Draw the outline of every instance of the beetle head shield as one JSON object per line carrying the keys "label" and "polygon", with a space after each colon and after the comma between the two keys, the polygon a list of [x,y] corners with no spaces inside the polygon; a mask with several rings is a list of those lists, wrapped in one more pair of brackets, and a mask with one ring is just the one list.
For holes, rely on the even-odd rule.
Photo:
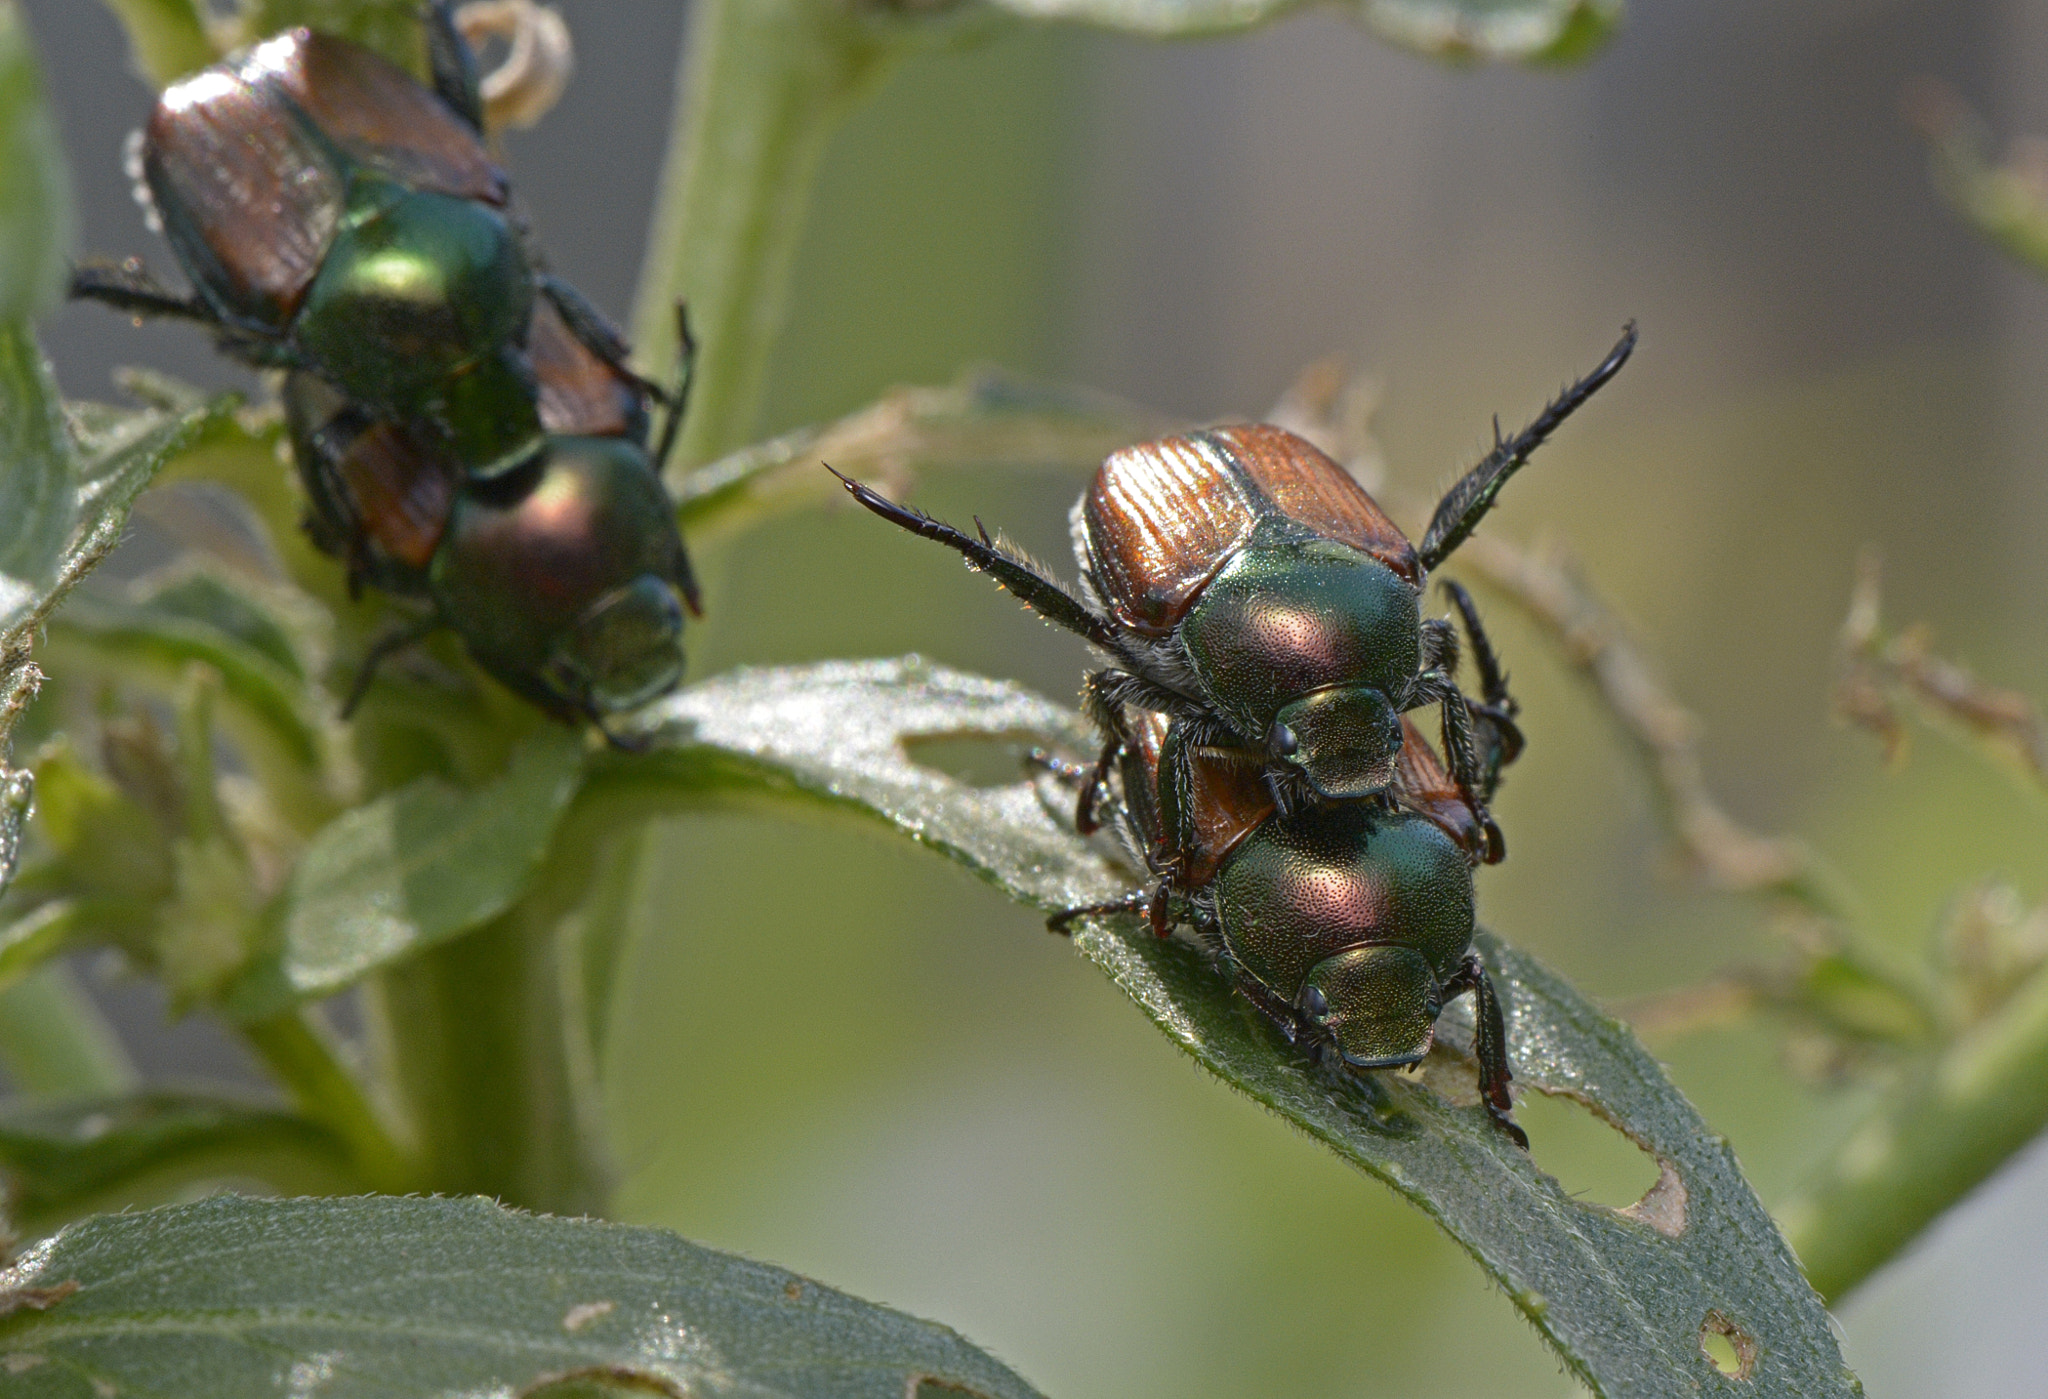
{"label": "beetle head shield", "polygon": [[1346,1063],[1362,1068],[1384,1068],[1416,1063],[1428,1052],[1440,1006],[1436,978],[1423,955],[1411,947],[1395,945],[1370,945],[1350,948],[1322,960],[1311,969],[1297,998],[1297,1005],[1308,1022],[1329,1034]]}
{"label": "beetle head shield", "polygon": [[1335,799],[1362,797],[1388,788],[1395,780],[1402,737],[1399,717],[1383,692],[1371,686],[1346,686],[1320,690],[1282,707],[1268,736],[1269,755],[1275,760],[1300,769],[1320,796]]}

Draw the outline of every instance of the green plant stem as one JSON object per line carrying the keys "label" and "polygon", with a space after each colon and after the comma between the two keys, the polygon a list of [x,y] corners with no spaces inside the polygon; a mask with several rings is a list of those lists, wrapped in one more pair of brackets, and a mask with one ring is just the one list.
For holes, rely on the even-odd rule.
{"label": "green plant stem", "polygon": [[781,324],[810,192],[830,135],[861,94],[877,83],[920,22],[862,15],[852,0],[700,0],[692,8],[668,153],[634,312],[634,334],[647,374],[665,380],[676,356],[675,303],[686,301],[699,349],[689,415],[679,443],[678,463],[695,465],[742,444],[753,426],[775,336]]}
{"label": "green plant stem", "polygon": [[406,1150],[357,1077],[343,1061],[329,1034],[311,1018],[311,1012],[302,1009],[241,1025],[245,1037],[263,1061],[291,1093],[301,1113],[334,1131],[347,1145],[356,1170],[372,1188],[388,1193],[405,1193],[423,1188],[422,1172],[414,1154]]}
{"label": "green plant stem", "polygon": [[1814,1287],[1832,1304],[1848,1293],[2048,1126],[2048,973],[2037,973],[1993,1019],[1965,1037],[1896,1091],[1854,1132],[1816,1182],[1780,1212],[1780,1220]]}
{"label": "green plant stem", "polygon": [[116,1034],[64,963],[47,963],[0,993],[0,1058],[17,1091],[54,1096],[82,1096],[124,1093],[136,1087],[140,1078]]}

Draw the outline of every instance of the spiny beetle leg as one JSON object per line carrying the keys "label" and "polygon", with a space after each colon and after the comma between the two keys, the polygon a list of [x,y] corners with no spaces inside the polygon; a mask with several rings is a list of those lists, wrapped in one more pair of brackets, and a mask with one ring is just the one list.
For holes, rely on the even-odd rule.
{"label": "spiny beetle leg", "polygon": [[1078,763],[1060,756],[1047,749],[1034,747],[1021,756],[1027,773],[1044,772],[1070,790],[1077,790],[1092,770],[1092,765]]}
{"label": "spiny beetle leg", "polygon": [[97,300],[135,317],[161,317],[190,320],[218,328],[220,318],[197,296],[176,294],[155,281],[138,259],[131,258],[117,264],[103,261],[88,262],[74,267],[68,289],[70,298]]}
{"label": "spiny beetle leg", "polygon": [[1511,438],[1501,439],[1496,419],[1494,449],[1441,499],[1417,554],[1425,571],[1432,571],[1468,537],[1495,500],[1507,479],[1524,464],[1549,435],[1619,371],[1634,349],[1638,334],[1632,320],[1606,358],[1590,373],[1567,387],[1527,426]]}
{"label": "spiny beetle leg", "polygon": [[445,104],[480,136],[484,126],[480,74],[474,51],[459,29],[449,0],[429,0],[423,20],[433,89]]}
{"label": "spiny beetle leg", "polygon": [[1469,591],[1455,580],[1445,579],[1439,583],[1460,615],[1479,677],[1483,703],[1514,713],[1517,708],[1508,691],[1507,679]]}
{"label": "spiny beetle leg", "polygon": [[1119,899],[1062,910],[1047,919],[1048,931],[1064,936],[1071,936],[1071,924],[1084,917],[1123,914],[1148,913],[1158,891],[1140,889]]}
{"label": "spiny beetle leg", "polygon": [[1477,953],[1468,953],[1464,962],[1443,987],[1446,1001],[1471,990],[1475,995],[1475,1051],[1479,1064],[1479,1088],[1491,1119],[1525,1152],[1530,1146],[1525,1131],[1513,1120],[1510,1087],[1512,1076],[1508,1061],[1505,1022],[1498,995]]}
{"label": "spiny beetle leg", "polygon": [[1096,613],[1029,562],[987,540],[974,538],[955,528],[887,498],[826,465],[848,491],[866,509],[912,533],[955,550],[977,571],[987,572],[1029,608],[1047,620],[1077,634],[1114,655],[1124,656],[1127,651],[1112,620]]}

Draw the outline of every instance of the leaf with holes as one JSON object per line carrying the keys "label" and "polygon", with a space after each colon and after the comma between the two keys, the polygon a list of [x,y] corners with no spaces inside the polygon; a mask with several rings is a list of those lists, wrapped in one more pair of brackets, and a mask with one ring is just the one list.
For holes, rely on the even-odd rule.
{"label": "leaf with holes", "polygon": [[82,1221],[32,1250],[0,1277],[0,1367],[10,1399],[86,1399],[109,1394],[205,1395],[209,1399],[267,1399],[282,1392],[348,1399],[403,1395],[719,1394],[762,1399],[899,1399],[924,1394],[962,1399],[1035,1399],[1032,1388],[950,1330],[848,1296],[786,1271],[698,1247],[660,1230],[519,1214],[479,1199],[248,1200],[224,1195],[198,1204]]}
{"label": "leaf with holes", "polygon": [[[1575,1200],[1493,1127],[1476,1103],[1467,1002],[1445,1012],[1437,1051],[1418,1076],[1317,1070],[1242,1000],[1196,947],[1152,938],[1131,919],[1086,923],[1074,942],[1199,1063],[1284,1116],[1424,1209],[1489,1271],[1583,1380],[1608,1398],[1721,1392],[1729,1382],[1712,1357],[1718,1336],[1744,1357],[1757,1394],[1855,1394],[1824,1309],[1721,1138],[1713,1134],[1628,1031],[1535,961],[1482,934],[1480,946],[1504,993],[1519,1084],[1581,1101],[1657,1159],[1661,1178],[1640,1203],[1620,1211]],[[665,774],[683,794],[755,792],[865,813],[942,852],[1020,900],[1050,911],[1117,896],[1134,881],[1053,814],[1063,803],[1026,782],[975,788],[912,760],[918,742],[951,736],[1088,748],[1073,714],[1012,685],[946,671],[912,659],[744,672],[689,688],[643,712],[636,724],[651,753],[609,761],[596,780],[644,784]]]}
{"label": "leaf with holes", "polygon": [[[1429,56],[1456,61],[1563,61],[1581,58],[1598,46],[1620,21],[1621,0],[1352,0],[1338,7],[1387,40]],[[1152,35],[1206,34],[1245,29],[1303,7],[1302,0],[992,0],[998,7],[1039,20],[1069,20]]]}

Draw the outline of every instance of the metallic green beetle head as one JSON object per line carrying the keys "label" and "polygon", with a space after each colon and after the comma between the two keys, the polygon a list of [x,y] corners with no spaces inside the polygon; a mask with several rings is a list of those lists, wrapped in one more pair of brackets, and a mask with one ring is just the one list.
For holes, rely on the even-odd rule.
{"label": "metallic green beetle head", "polygon": [[662,695],[679,683],[684,667],[680,639],[684,622],[683,607],[672,584],[651,574],[642,574],[599,599],[557,643],[543,671],[562,693],[581,696],[586,707],[602,714],[632,709]]}
{"label": "metallic green beetle head", "polygon": [[[352,183],[348,213],[295,318],[294,335],[304,349],[349,396],[406,417],[424,412],[452,376],[482,372],[523,334],[533,309],[534,277],[514,231],[503,216],[483,203],[364,175]],[[481,395],[498,408],[517,403],[517,395]]]}
{"label": "metallic green beetle head", "polygon": [[1471,865],[1463,850],[1433,822],[1409,812],[1381,813],[1355,803],[1318,805],[1269,820],[1232,852],[1212,884],[1216,917],[1227,952],[1243,971],[1296,1008],[1303,1022],[1332,1042],[1348,1061],[1367,1068],[1414,1062],[1427,1052],[1445,981],[1460,966],[1470,946],[1475,921]]}
{"label": "metallic green beetle head", "polygon": [[1375,945],[1352,948],[1326,959],[1312,968],[1295,1001],[1305,1021],[1327,1035],[1346,1062],[1360,1068],[1384,1068],[1416,1063],[1428,1052],[1442,1001],[1437,979],[1421,953],[1407,946]]}
{"label": "metallic green beetle head", "polygon": [[616,438],[550,437],[533,461],[494,481],[472,483],[459,499],[430,572],[430,586],[441,615],[457,630],[476,659],[507,685],[558,715],[602,715],[643,703],[675,685],[683,670],[681,585],[686,566],[669,499],[639,446]]}
{"label": "metallic green beetle head", "polygon": [[1406,698],[1419,666],[1419,599],[1413,586],[1386,565],[1350,547],[1329,540],[1263,542],[1257,538],[1212,580],[1181,626],[1181,638],[1203,687],[1240,731],[1263,743],[1270,762],[1299,769],[1319,794],[1336,800],[1370,795],[1392,785],[1402,741],[1397,705]]}

